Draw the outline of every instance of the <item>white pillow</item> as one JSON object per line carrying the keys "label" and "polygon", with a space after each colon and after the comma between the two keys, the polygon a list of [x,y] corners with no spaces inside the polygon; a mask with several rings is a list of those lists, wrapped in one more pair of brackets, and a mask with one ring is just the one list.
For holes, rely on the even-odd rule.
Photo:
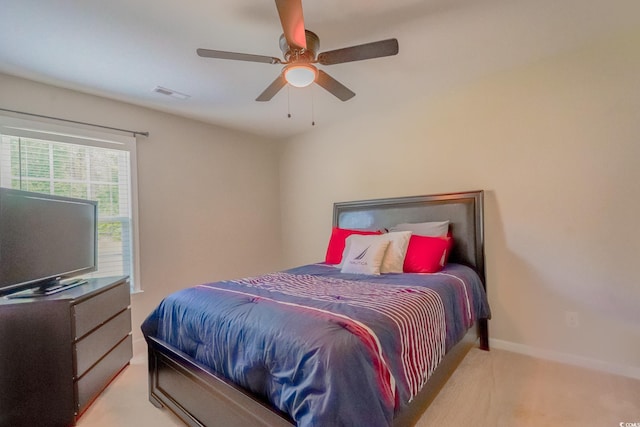
{"label": "white pillow", "polygon": [[392,232],[380,235],[383,238],[387,238],[390,242],[383,259],[380,271],[382,273],[402,273],[405,258],[409,242],[412,232],[410,231],[402,231],[398,232]]}
{"label": "white pillow", "polygon": [[379,275],[382,262],[389,243],[388,239],[381,238],[382,235],[357,235],[353,234],[347,238],[346,248],[348,248],[343,258],[341,272],[344,273]]}
{"label": "white pillow", "polygon": [[[404,231],[400,232],[391,232],[373,236],[373,238],[385,239],[390,242],[385,253],[380,269],[380,273],[402,273],[403,271],[404,261],[412,232],[408,231]],[[341,269],[350,249],[350,235],[345,241],[345,248],[342,255],[342,261],[337,267]]]}
{"label": "white pillow", "polygon": [[417,235],[432,237],[443,237],[447,235],[450,221],[446,220],[447,221],[441,221],[417,223],[402,223],[390,228],[389,231],[410,231]]}

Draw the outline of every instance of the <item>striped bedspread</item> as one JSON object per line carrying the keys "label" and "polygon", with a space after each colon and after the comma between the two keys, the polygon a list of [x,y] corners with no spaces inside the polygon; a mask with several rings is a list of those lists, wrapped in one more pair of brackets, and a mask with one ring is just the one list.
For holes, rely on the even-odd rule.
{"label": "striped bedspread", "polygon": [[181,291],[166,298],[143,324],[143,331],[172,345],[196,360],[267,400],[290,416],[300,426],[343,426],[352,425],[387,426],[392,424],[394,412],[409,402],[419,392],[448,349],[460,339],[477,318],[490,316],[480,281],[473,271],[463,266],[451,265],[438,274],[396,274],[369,276],[343,274],[333,267],[321,263],[263,276],[206,284]]}
{"label": "striped bedspread", "polygon": [[[443,303],[437,292],[428,288],[413,286],[402,286],[378,283],[360,282],[302,274],[293,274],[280,272],[233,282],[253,288],[259,288],[294,296],[308,298],[315,301],[325,301],[365,308],[385,317],[396,328],[394,348],[400,348],[402,380],[408,385],[410,396],[415,396],[433,370],[444,356],[446,332]],[[372,350],[379,358],[378,363],[386,368],[387,364],[375,332],[364,324],[345,315],[339,315],[346,321],[357,325],[364,343],[373,343]],[[385,371],[385,377],[389,377],[391,382],[385,385],[395,396],[395,379]],[[320,310],[300,303],[294,305],[310,310]],[[470,302],[465,295],[464,304],[469,308]],[[203,285],[211,289],[216,285]],[[324,311],[328,315],[338,315]]]}

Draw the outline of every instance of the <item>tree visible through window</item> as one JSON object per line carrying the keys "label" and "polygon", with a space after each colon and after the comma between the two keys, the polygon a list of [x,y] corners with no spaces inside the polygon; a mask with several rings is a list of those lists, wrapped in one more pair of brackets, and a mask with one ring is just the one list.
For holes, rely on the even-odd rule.
{"label": "tree visible through window", "polygon": [[2,134],[0,138],[0,184],[4,187],[57,195],[98,201],[98,271],[92,275],[96,277],[130,275],[133,290],[134,282],[133,237],[132,233],[131,166],[130,152],[126,150],[106,148],[98,146],[70,143]]}

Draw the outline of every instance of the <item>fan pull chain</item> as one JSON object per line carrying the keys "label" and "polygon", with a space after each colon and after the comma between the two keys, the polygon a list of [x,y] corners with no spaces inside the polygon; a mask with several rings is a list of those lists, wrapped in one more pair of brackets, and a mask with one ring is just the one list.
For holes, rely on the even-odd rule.
{"label": "fan pull chain", "polygon": [[290,101],[290,87],[291,86],[287,85],[287,94],[288,112],[287,117],[290,118],[291,118]]}
{"label": "fan pull chain", "polygon": [[311,106],[312,122],[312,126],[315,126],[315,119],[314,100],[314,90],[311,90]]}

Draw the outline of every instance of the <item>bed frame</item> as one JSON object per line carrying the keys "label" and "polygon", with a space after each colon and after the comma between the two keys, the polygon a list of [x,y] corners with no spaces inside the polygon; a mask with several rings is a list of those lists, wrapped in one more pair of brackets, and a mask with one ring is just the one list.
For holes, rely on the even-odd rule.
{"label": "bed frame", "polygon": [[[226,379],[217,375],[173,347],[152,337],[147,337],[149,364],[149,400],[157,407],[167,407],[189,426],[250,427],[254,426],[275,427],[290,427],[295,424],[289,417],[249,394]],[[377,229],[387,228],[399,223],[449,220],[454,240],[454,246],[449,261],[469,265],[479,274],[486,289],[485,274],[483,216],[483,191],[469,192],[334,203],[333,225],[344,228]],[[480,349],[489,350],[488,328],[486,320],[480,320],[460,342],[449,351],[424,388],[413,400],[410,406],[394,417],[394,426],[401,427],[414,425],[472,346],[479,341]]]}

